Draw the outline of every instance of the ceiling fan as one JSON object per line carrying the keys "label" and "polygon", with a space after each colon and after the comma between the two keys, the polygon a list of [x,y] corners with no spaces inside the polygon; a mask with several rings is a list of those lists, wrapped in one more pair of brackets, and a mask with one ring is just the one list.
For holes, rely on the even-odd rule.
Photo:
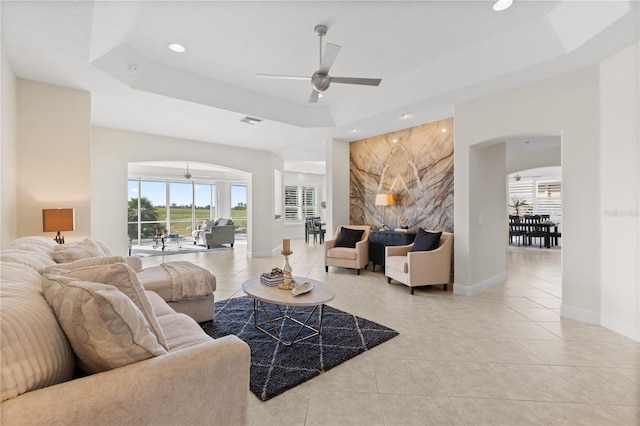
{"label": "ceiling fan", "polygon": [[192,177],[197,178],[211,178],[211,176],[207,175],[195,175],[195,176],[191,174],[189,169],[189,165],[187,162],[187,166],[186,171],[182,176],[186,179],[191,179]]}
{"label": "ceiling fan", "polygon": [[[513,177],[515,181],[519,182],[523,177],[518,174],[520,173],[516,173],[515,177],[514,175]],[[537,175],[527,175],[526,177],[527,179],[534,178],[538,178],[543,176]]]}
{"label": "ceiling fan", "polygon": [[369,78],[341,77],[333,77],[329,75],[329,71],[341,48],[341,46],[327,42],[324,55],[322,51],[322,38],[327,34],[327,27],[324,25],[316,25],[314,29],[315,33],[319,38],[320,42],[319,68],[311,77],[267,74],[257,74],[257,77],[264,78],[270,78],[300,80],[310,80],[313,88],[309,99],[309,103],[316,103],[320,95],[328,89],[331,83],[337,83],[376,86],[380,85],[381,79]]}

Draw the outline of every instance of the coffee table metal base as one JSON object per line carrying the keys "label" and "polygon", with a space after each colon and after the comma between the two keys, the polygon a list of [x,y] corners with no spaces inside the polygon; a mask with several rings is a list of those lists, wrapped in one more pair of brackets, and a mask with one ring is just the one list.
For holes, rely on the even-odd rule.
{"label": "coffee table metal base", "polygon": [[[297,307],[293,306],[290,313],[283,311],[282,306],[277,304],[268,303],[254,298],[254,324],[257,329],[263,332],[285,346],[289,346],[307,339],[317,336],[321,333],[322,316],[324,304],[315,305],[306,317],[301,321],[293,317],[296,311]],[[299,326],[298,330],[290,340],[284,340],[283,332],[289,321]],[[274,305],[278,310],[279,316],[272,318],[264,304]],[[309,324],[309,320],[316,315],[317,313],[318,323],[317,329]],[[258,317],[261,311],[267,320],[260,322]],[[279,331],[277,322],[284,321],[282,325],[282,331]],[[310,331],[311,334],[300,336],[305,329]],[[267,324],[271,331],[264,328]]]}

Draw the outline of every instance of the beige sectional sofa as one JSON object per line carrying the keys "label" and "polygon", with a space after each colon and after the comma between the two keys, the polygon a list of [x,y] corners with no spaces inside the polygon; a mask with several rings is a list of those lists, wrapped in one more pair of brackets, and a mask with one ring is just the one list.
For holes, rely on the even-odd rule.
{"label": "beige sectional sofa", "polygon": [[[180,304],[166,302],[161,295],[142,286],[137,259],[105,255],[69,263],[56,263],[56,242],[45,237],[24,237],[5,246],[0,253],[1,401],[1,425],[37,424],[82,425],[144,424],[245,425],[248,397],[250,354],[248,346],[234,335],[212,340],[193,318],[171,308]],[[90,275],[101,282],[89,281]],[[201,290],[199,285],[188,292]]]}

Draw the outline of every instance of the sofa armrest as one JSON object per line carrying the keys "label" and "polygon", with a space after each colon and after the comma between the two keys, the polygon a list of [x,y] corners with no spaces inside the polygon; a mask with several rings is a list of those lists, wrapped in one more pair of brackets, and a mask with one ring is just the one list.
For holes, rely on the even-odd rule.
{"label": "sofa armrest", "polygon": [[367,239],[363,239],[365,240],[358,241],[355,246],[355,247],[357,254],[358,260],[361,261],[365,259],[366,259],[367,264],[369,260],[369,240]]}
{"label": "sofa armrest", "polygon": [[424,280],[423,284],[444,284],[449,283],[450,279],[451,263],[451,245],[446,245],[431,251],[408,252],[407,257],[409,275],[413,277],[420,277]]}
{"label": "sofa armrest", "polygon": [[2,403],[0,423],[13,425],[24,424],[60,424],[70,425],[107,424],[179,424],[246,425],[249,388],[250,351],[248,345],[234,335],[221,338],[115,369],[30,392]]}
{"label": "sofa armrest", "polygon": [[413,248],[413,244],[408,244],[410,245],[390,246],[385,246],[385,255],[386,257],[395,256],[406,256]]}

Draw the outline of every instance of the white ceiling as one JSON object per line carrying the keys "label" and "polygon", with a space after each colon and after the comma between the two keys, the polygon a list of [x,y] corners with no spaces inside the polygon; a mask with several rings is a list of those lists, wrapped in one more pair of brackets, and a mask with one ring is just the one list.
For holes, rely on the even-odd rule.
{"label": "white ceiling", "polygon": [[[596,63],[638,41],[638,1],[536,1],[516,0],[509,10],[494,13],[491,1],[258,1],[254,2],[182,1],[1,1],[2,43],[15,73],[20,77],[92,92],[92,120],[95,125],[270,151],[284,159],[286,170],[322,170],[325,141],[334,137],[350,141],[452,116],[455,103]],[[325,41],[343,46],[329,74],[337,76],[383,78],[379,87],[333,84],[317,104],[307,104],[312,89],[308,81],[258,79],[256,73],[310,76],[319,66],[319,41],[313,30],[318,23],[329,26]],[[188,50],[180,55],[166,49],[169,42],[182,43]],[[253,126],[239,122],[246,115],[264,120]],[[137,75],[128,72],[132,63],[138,67]]]}

